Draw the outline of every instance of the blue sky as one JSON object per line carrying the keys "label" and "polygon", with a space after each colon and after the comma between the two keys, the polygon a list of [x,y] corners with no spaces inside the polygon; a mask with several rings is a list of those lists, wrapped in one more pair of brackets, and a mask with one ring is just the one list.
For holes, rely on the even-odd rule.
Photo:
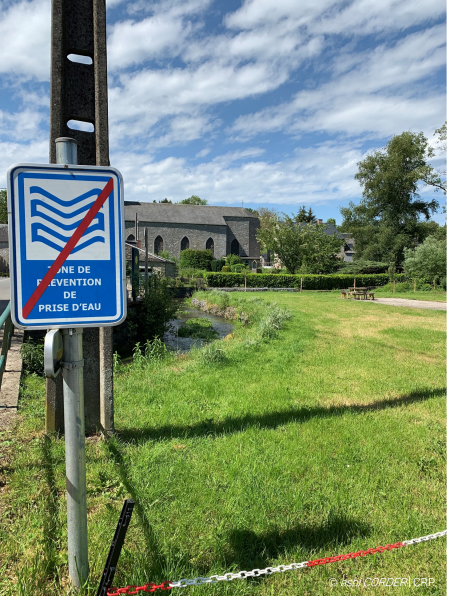
{"label": "blue sky", "polygon": [[[195,193],[215,205],[270,207],[289,214],[305,204],[320,218],[340,218],[339,207],[361,200],[361,189],[354,179],[358,163],[367,153],[383,146],[391,136],[406,130],[423,131],[432,141],[434,131],[446,120],[446,0],[183,0],[137,1],[107,0],[110,139],[111,164],[123,173],[127,200],[150,201],[167,197],[176,202]],[[5,187],[6,169],[15,162],[48,163],[50,42],[50,0],[0,0],[0,187]],[[444,201],[443,195],[424,188],[423,196]],[[433,164],[442,168],[444,158],[439,156]],[[434,218],[443,224],[442,211]]]}

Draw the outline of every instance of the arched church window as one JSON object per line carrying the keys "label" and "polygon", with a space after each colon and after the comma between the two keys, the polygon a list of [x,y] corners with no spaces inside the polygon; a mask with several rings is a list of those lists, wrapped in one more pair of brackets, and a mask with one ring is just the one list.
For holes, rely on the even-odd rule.
{"label": "arched church window", "polygon": [[135,240],[135,236],[131,234],[127,237],[127,241],[130,242],[134,242]]}
{"label": "arched church window", "polygon": [[211,238],[209,238],[206,243],[206,249],[211,251],[214,257],[214,240]]}
{"label": "arched church window", "polygon": [[239,257],[239,243],[235,238],[231,243],[231,254],[238,255]]}
{"label": "arched church window", "polygon": [[157,256],[158,255],[164,250],[163,239],[162,237],[158,235],[155,239],[154,244],[154,252]]}
{"label": "arched church window", "polygon": [[189,239],[185,236],[181,241],[181,251],[188,249],[189,249]]}

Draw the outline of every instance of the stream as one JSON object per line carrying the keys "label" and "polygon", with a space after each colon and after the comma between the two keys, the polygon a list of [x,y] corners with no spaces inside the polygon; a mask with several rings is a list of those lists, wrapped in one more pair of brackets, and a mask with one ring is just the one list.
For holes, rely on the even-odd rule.
{"label": "stream", "polygon": [[175,351],[185,352],[194,346],[200,346],[206,342],[200,339],[196,339],[189,337],[178,337],[177,332],[179,327],[185,324],[188,319],[198,318],[207,319],[211,322],[214,328],[219,334],[218,339],[222,339],[234,331],[234,323],[226,319],[198,310],[190,305],[190,300],[181,303],[180,306],[178,317],[170,322],[171,329],[164,336],[163,341],[170,350]]}

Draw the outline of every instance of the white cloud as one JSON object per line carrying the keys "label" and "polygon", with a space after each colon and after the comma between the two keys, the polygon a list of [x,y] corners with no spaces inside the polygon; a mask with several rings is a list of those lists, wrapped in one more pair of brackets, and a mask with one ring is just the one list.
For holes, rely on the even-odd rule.
{"label": "white cloud", "polygon": [[155,59],[164,52],[174,56],[180,51],[187,36],[191,30],[190,23],[185,27],[181,19],[167,18],[162,14],[139,21],[125,21],[117,23],[112,27],[108,39],[108,60],[111,70],[120,69],[135,64],[142,63],[149,59]]}
{"label": "white cloud", "polygon": [[16,140],[20,140],[21,143],[36,139],[41,133],[40,127],[43,117],[42,113],[32,109],[27,108],[19,112],[13,113],[0,110],[0,135],[3,139]]}
{"label": "white cloud", "polygon": [[39,141],[35,140],[28,143],[8,142],[0,141],[0,188],[6,188],[6,173],[10,166],[17,163],[48,163],[49,146],[48,141],[44,139]]}
{"label": "white cloud", "polygon": [[336,3],[335,0],[304,0],[300,2],[297,0],[277,0],[277,3],[272,0],[246,0],[241,7],[236,11],[227,15],[225,19],[226,25],[231,28],[246,29],[251,29],[258,26],[276,23],[285,19],[295,20],[299,26],[307,23],[331,7]]}
{"label": "white cloud", "polygon": [[206,156],[211,152],[211,148],[204,148],[195,155],[196,158],[201,158]]}
{"label": "white cloud", "polygon": [[357,36],[389,30],[402,30],[420,23],[426,22],[444,15],[446,8],[445,0],[380,0],[352,0],[345,2],[338,0],[287,0],[246,0],[240,9],[228,15],[225,21],[228,27],[243,29],[250,29],[264,25],[277,23],[286,19],[295,20],[298,25],[307,27],[312,34],[347,34]]}
{"label": "white cloud", "polygon": [[[206,63],[194,69],[145,70],[131,75],[125,74],[120,77],[121,86],[113,87],[110,91],[110,123],[115,132],[116,139],[132,135],[146,135],[159,120],[168,116],[182,115],[198,118],[200,107],[204,110],[211,105],[247,97],[266,92],[279,86],[288,76],[288,68],[275,68],[269,64],[247,64],[239,68],[229,66],[219,67],[214,63]],[[178,140],[183,143],[183,137]]]}
{"label": "white cloud", "polygon": [[314,89],[299,91],[292,101],[247,115],[240,116],[229,131],[239,139],[247,139],[259,133],[282,130],[292,133],[304,131],[326,131],[331,134],[340,133],[353,136],[370,132],[383,137],[408,128],[425,129],[436,126],[432,121],[442,110],[445,99],[443,94],[427,87],[417,87],[418,82],[434,73],[445,65],[445,25],[441,25],[407,36],[391,48],[383,44],[375,49],[357,55],[337,56],[334,61],[338,68],[333,78]]}
{"label": "white cloud", "polygon": [[259,148],[250,148],[218,156],[211,161],[192,166],[184,159],[171,157],[160,161],[152,161],[140,154],[114,153],[114,163],[123,173],[126,184],[125,192],[127,200],[148,201],[165,197],[178,201],[194,193],[208,199],[211,204],[239,205],[243,201],[248,205],[257,206],[268,203],[297,206],[301,203],[321,204],[331,200],[339,204],[359,194],[359,185],[352,178],[357,169],[356,164],[363,156],[363,152],[350,144],[326,143],[312,148],[299,149],[293,158],[286,161],[272,163],[256,159],[265,151]]}
{"label": "white cloud", "polygon": [[50,0],[33,0],[29,2],[24,0],[18,3],[0,6],[0,73],[4,73],[46,81],[50,79],[50,27],[51,23]]}
{"label": "white cloud", "polygon": [[[126,68],[132,65],[142,64],[149,60],[157,59],[161,57],[175,57],[183,50],[189,37],[199,27],[188,19],[202,11],[210,4],[211,0],[168,0],[155,4],[141,1],[128,5],[128,12],[134,18],[117,22],[109,27],[108,42],[108,58],[109,66],[112,71]],[[151,16],[140,19],[138,15],[143,12],[147,14],[151,12]]]}

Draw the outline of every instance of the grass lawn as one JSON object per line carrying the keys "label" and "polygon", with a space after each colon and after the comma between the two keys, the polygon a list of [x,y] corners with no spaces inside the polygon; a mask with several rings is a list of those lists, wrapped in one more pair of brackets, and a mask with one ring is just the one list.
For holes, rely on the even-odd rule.
{"label": "grass lawn", "polygon": [[[340,300],[337,294],[265,293],[232,294],[233,300],[257,298],[278,303],[293,315],[276,338],[255,342],[256,326],[238,325],[232,338],[213,343],[224,349],[222,362],[207,361],[199,353],[150,364],[140,370],[129,367],[115,379],[116,438],[105,440],[99,436],[87,440],[87,472],[91,578],[89,592],[95,593],[124,498],[131,497],[137,502],[113,584],[120,586],[224,573],[302,561],[384,545],[440,531],[446,528],[445,435],[446,313]],[[1,477],[7,484],[0,495],[2,555],[0,569],[0,594],[67,594],[64,451],[63,439],[43,436],[44,382],[35,376],[25,379],[21,403],[23,418],[13,436],[0,437],[0,453],[10,460]],[[444,595],[446,591],[446,537],[437,540],[359,559],[253,579],[161,592],[168,595]],[[343,579],[411,577],[411,587],[341,587]],[[432,587],[414,587],[413,578],[434,578]],[[329,585],[330,577],[338,580],[335,588]]]}

